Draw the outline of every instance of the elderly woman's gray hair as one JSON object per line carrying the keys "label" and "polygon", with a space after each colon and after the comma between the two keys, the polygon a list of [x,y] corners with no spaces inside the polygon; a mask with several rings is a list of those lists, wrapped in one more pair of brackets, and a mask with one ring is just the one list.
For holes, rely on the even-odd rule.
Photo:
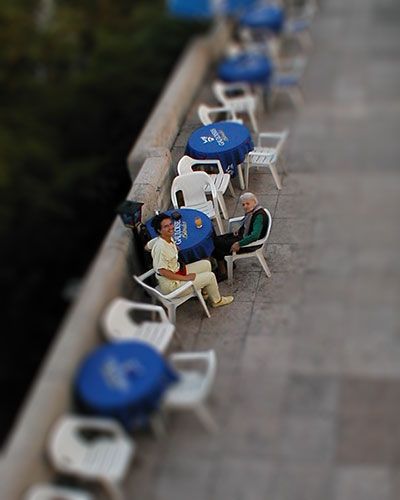
{"label": "elderly woman's gray hair", "polygon": [[240,197],[240,202],[246,201],[247,200],[254,199],[256,203],[258,203],[258,199],[257,198],[254,194],[250,192],[245,192],[247,193],[243,193]]}

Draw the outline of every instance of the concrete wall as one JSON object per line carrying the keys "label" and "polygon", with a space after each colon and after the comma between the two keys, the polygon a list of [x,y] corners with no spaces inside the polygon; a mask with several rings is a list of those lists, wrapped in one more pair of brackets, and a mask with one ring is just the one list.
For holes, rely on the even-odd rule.
{"label": "concrete wall", "polygon": [[[130,233],[117,218],[112,225],[88,272],[78,297],[63,322],[37,378],[21,411],[1,457],[0,468],[0,494],[2,500],[17,500],[28,487],[37,482],[51,480],[53,473],[45,457],[45,440],[51,425],[60,414],[74,411],[71,391],[74,375],[81,360],[93,347],[101,342],[101,334],[99,328],[99,318],[106,304],[116,296],[139,297],[140,291],[134,288],[131,276],[138,266],[134,248],[131,242]],[[143,212],[144,220],[153,215],[156,208],[165,209],[170,206],[169,188],[175,171],[171,166],[171,150],[187,112],[212,63],[225,47],[230,30],[229,25],[219,24],[208,36],[197,39],[188,47],[169,80],[164,91],[128,157],[128,165],[133,184],[126,198],[144,202]]]}

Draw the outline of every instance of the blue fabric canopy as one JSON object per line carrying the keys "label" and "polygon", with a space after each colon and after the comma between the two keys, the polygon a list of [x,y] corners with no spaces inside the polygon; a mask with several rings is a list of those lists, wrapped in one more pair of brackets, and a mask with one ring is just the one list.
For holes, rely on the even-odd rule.
{"label": "blue fabric canopy", "polygon": [[178,376],[166,362],[161,355],[150,346],[144,343],[135,341],[125,341],[112,344],[108,344],[98,347],[85,358],[79,367],[74,386],[77,398],[82,407],[92,414],[117,418],[128,431],[146,424],[150,414],[157,409],[164,393],[170,384],[178,380]]}
{"label": "blue fabric canopy", "polygon": [[243,53],[223,60],[218,67],[218,75],[221,80],[228,82],[243,82],[268,85],[269,82],[272,75],[273,68],[270,60],[262,54],[254,53]]}
{"label": "blue fabric canopy", "polygon": [[220,160],[222,168],[233,176],[237,175],[237,165],[243,162],[247,153],[254,148],[250,132],[244,125],[228,121],[222,121],[202,126],[194,131],[189,138],[186,148],[186,154],[196,159],[216,159]]}
{"label": "blue fabric canopy", "polygon": [[[174,221],[174,240],[179,249],[179,254],[182,261],[187,264],[210,257],[214,249],[213,234],[213,228],[212,223],[208,216],[202,212],[192,209],[183,208],[176,210],[169,210],[164,213],[170,215],[174,212],[179,212],[181,215],[181,219]],[[158,235],[152,225],[153,218],[146,222],[146,227],[152,239]],[[198,228],[194,222],[197,217],[202,218],[202,227]]]}
{"label": "blue fabric canopy", "polygon": [[240,13],[250,6],[256,3],[256,0],[167,0],[168,9],[171,14],[178,17],[187,18],[199,18],[208,19],[218,14],[221,15]]}
{"label": "blue fabric canopy", "polygon": [[283,9],[276,5],[265,5],[267,6],[257,7],[247,11],[240,20],[240,24],[249,28],[262,29],[266,29],[274,33],[278,33],[282,30],[285,17]]}

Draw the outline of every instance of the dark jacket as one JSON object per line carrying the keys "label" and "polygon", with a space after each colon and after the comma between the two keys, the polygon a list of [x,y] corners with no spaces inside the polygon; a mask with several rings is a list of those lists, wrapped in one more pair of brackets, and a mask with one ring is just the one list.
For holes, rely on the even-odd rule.
{"label": "dark jacket", "polygon": [[[263,227],[261,234],[259,239],[262,239],[266,234],[268,230],[269,223],[269,219],[264,209],[263,208],[259,208],[256,212],[253,213],[250,221],[250,225],[248,234],[252,234],[254,221],[257,215],[261,215],[263,219],[262,223]],[[244,236],[244,226],[241,226],[238,232],[238,236],[239,236],[241,240]]]}

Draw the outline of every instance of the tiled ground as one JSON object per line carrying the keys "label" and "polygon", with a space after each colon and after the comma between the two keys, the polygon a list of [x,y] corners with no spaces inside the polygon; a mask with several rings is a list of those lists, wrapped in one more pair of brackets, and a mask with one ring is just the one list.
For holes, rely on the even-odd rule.
{"label": "tiled ground", "polygon": [[[167,437],[158,441],[149,435],[137,436],[139,454],[126,485],[127,498],[148,500],[396,500],[400,498],[400,322],[399,312],[400,188],[398,129],[400,125],[400,4],[394,0],[324,0],[312,30],[315,43],[304,82],[306,105],[296,114],[284,100],[262,120],[264,130],[289,126],[291,131],[287,152],[282,192],[278,193],[268,173],[252,173],[250,188],[273,215],[273,226],[266,255],[273,275],[268,280],[255,261],[241,261],[237,265],[233,287],[223,284],[223,291],[235,294],[234,305],[213,311],[211,319],[203,318],[199,305],[193,300],[178,310],[178,327],[187,349],[216,349],[220,367],[210,406],[222,430],[214,437],[205,433],[191,415],[171,415]],[[193,113],[183,128],[173,153],[177,159],[183,152],[187,137],[198,123]],[[236,200],[227,198],[231,216],[241,212]],[[211,102],[210,90],[204,88],[199,98]]]}

